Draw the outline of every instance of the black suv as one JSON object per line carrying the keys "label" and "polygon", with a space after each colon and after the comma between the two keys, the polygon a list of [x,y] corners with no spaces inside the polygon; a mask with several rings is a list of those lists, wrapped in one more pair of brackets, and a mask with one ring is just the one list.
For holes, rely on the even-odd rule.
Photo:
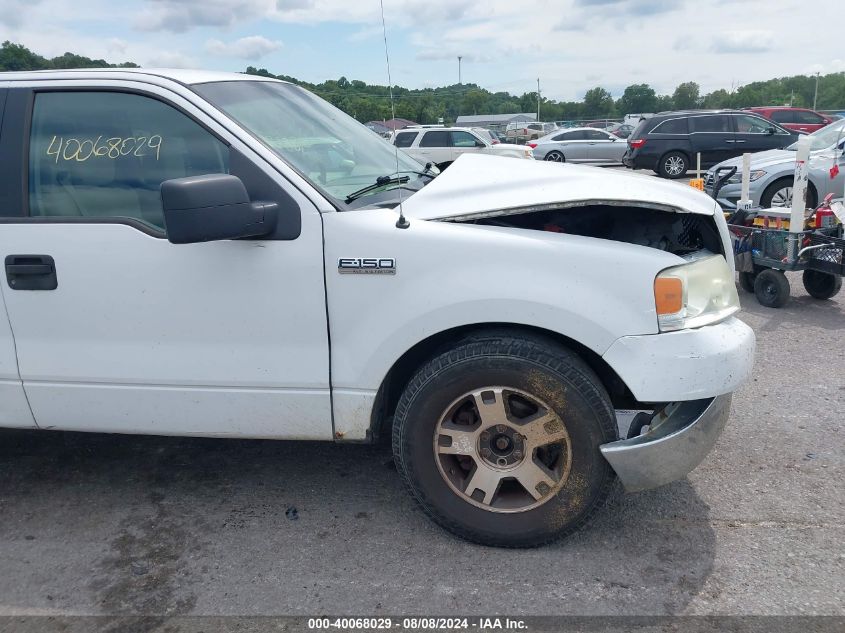
{"label": "black suv", "polygon": [[727,159],[747,153],[787,147],[798,139],[797,134],[753,113],[730,110],[697,110],[660,113],[641,122],[628,138],[628,148],[622,160],[627,167],[635,169],[649,169],[666,178],[680,177],[695,166],[697,153],[701,153],[701,167],[708,168]]}

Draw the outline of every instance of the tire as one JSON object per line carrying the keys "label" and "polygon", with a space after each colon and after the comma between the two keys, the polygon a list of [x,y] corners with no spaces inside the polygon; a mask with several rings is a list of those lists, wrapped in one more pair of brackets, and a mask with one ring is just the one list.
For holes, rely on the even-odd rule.
{"label": "tire", "polygon": [[553,162],[566,162],[565,157],[561,151],[554,150],[545,155],[543,160]]}
{"label": "tire", "polygon": [[[394,459],[403,481],[424,512],[444,528],[462,538],[485,545],[508,547],[533,547],[564,537],[585,526],[604,504],[616,481],[615,473],[601,455],[598,446],[618,438],[614,412],[605,389],[591,369],[572,352],[545,339],[491,333],[466,340],[424,364],[411,379],[397,405],[392,436]],[[534,493],[519,481],[534,484]]]}
{"label": "tire", "polygon": [[686,173],[689,167],[689,161],[686,155],[681,152],[669,152],[660,159],[657,172],[660,177],[673,179],[683,177]]}
{"label": "tire", "polygon": [[804,270],[802,279],[803,284],[808,294],[817,299],[824,300],[829,299],[838,294],[842,286],[842,276],[831,274],[813,270]]}
{"label": "tire", "polygon": [[739,272],[739,283],[742,289],[749,293],[754,294],[755,292],[754,284],[757,274],[752,272]]}
{"label": "tire", "polygon": [[[760,204],[762,208],[787,208],[791,207],[792,188],[793,178],[781,178],[768,186],[764,191],[760,200]],[[806,194],[806,206],[810,208],[815,208],[816,204],[816,194],[814,188],[808,183]]]}
{"label": "tire", "polygon": [[754,291],[758,301],[762,306],[773,308],[779,308],[784,306],[788,301],[790,294],[790,287],[789,282],[782,271],[771,269],[767,269],[760,272],[757,276],[754,282]]}

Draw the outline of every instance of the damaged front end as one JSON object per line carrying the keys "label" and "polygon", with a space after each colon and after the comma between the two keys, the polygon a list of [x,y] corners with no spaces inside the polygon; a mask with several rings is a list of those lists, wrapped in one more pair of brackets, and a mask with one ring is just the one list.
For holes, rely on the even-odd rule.
{"label": "damaged front end", "polygon": [[606,200],[585,200],[558,204],[504,209],[441,219],[445,221],[553,232],[634,244],[672,253],[682,257],[699,252],[725,255],[723,241],[714,216],[682,212],[678,209],[656,203]]}

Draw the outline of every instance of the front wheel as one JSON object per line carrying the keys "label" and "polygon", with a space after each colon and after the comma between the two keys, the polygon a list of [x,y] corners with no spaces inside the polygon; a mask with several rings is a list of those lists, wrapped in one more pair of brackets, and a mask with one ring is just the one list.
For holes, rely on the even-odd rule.
{"label": "front wheel", "polygon": [[566,161],[565,156],[560,152],[555,150],[550,152],[545,156],[544,160],[552,162],[561,162],[561,163]]}
{"label": "front wheel", "polygon": [[598,446],[617,438],[614,412],[606,392],[597,377],[575,354],[546,340],[491,334],[468,340],[428,362],[412,378],[399,401],[394,419],[393,450],[398,471],[422,509],[441,526],[465,539],[487,545],[511,547],[534,547],[569,534],[585,525],[606,500],[616,479],[613,471],[601,455]]}
{"label": "front wheel", "polygon": [[658,167],[658,173],[661,177],[668,178],[679,178],[686,174],[689,164],[686,155],[680,152],[670,152],[661,158]]}
{"label": "front wheel", "polygon": [[842,279],[840,276],[813,270],[804,270],[802,279],[803,284],[807,292],[814,298],[824,300],[829,299],[836,295],[841,290],[842,284]]}

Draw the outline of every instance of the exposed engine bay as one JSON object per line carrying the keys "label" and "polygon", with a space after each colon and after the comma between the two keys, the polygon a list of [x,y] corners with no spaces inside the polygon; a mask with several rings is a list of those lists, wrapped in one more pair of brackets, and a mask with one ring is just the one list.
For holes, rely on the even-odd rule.
{"label": "exposed engine bay", "polygon": [[670,252],[680,256],[703,250],[724,255],[722,243],[714,218],[710,216],[637,206],[588,203],[581,205],[534,211],[517,210],[513,215],[501,212],[494,216],[473,219],[468,221],[476,224],[517,228],[571,234],[634,244]]}

